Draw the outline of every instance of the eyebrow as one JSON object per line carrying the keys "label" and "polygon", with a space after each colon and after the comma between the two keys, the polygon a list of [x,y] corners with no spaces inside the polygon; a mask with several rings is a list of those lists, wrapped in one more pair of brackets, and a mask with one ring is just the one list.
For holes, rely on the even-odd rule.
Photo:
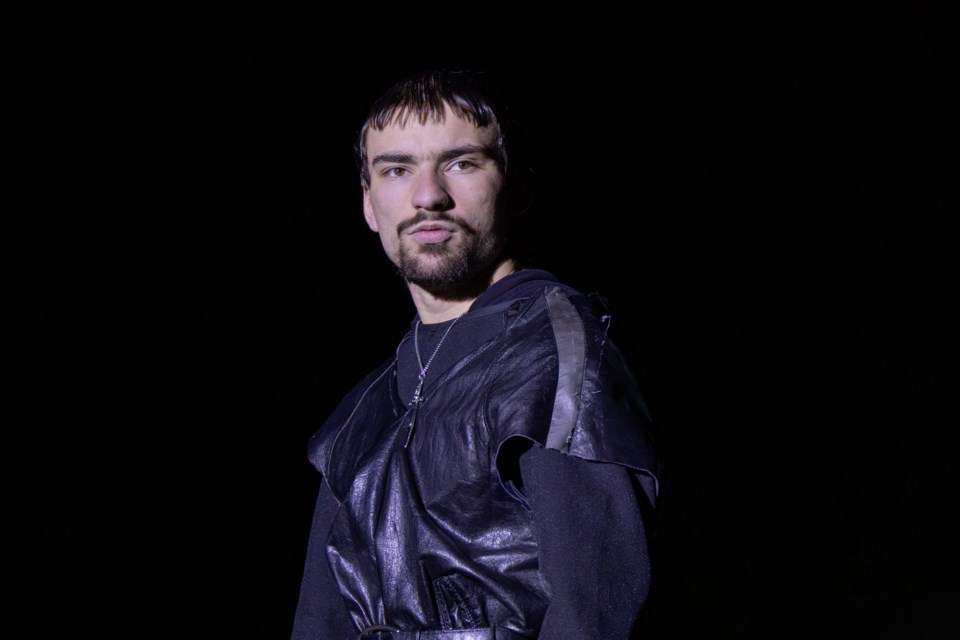
{"label": "eyebrow", "polygon": [[[480,154],[491,159],[495,156],[490,146],[468,144],[457,147],[446,149],[437,155],[438,162],[445,162],[462,156],[474,154]],[[374,156],[371,160],[371,166],[387,163],[408,164],[415,164],[415,159],[412,154],[404,153],[384,153]]]}

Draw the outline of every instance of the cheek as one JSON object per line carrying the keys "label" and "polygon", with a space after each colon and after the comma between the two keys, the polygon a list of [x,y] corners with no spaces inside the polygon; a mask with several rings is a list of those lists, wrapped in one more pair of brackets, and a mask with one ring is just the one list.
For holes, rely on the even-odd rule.
{"label": "cheek", "polygon": [[493,227],[498,213],[501,192],[496,189],[479,189],[471,195],[472,205],[470,208],[474,213],[475,217],[474,224],[481,229],[489,229]]}
{"label": "cheek", "polygon": [[401,210],[398,206],[397,199],[393,194],[380,192],[371,197],[371,205],[373,214],[381,229],[385,227],[395,227],[398,222],[398,216],[397,211]]}
{"label": "cheek", "polygon": [[385,202],[382,197],[371,199],[368,218],[371,228],[379,234],[382,242],[385,248],[397,243],[397,236],[396,227],[398,222],[392,214],[389,202]]}

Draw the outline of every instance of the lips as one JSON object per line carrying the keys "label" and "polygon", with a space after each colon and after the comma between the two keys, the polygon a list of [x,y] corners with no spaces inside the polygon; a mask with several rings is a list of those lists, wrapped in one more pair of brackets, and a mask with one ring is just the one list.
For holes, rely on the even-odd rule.
{"label": "lips", "polygon": [[447,241],[454,233],[456,229],[449,225],[433,223],[424,223],[415,226],[408,234],[417,242],[421,244],[435,244]]}

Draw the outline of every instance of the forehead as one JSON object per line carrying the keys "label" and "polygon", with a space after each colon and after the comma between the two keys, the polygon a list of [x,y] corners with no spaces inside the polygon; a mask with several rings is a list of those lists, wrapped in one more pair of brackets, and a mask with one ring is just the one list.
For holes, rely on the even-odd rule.
{"label": "forehead", "polygon": [[373,160],[377,154],[391,153],[403,153],[426,156],[447,150],[470,146],[493,147],[497,134],[493,126],[478,127],[470,121],[458,116],[446,106],[443,121],[429,116],[423,124],[415,117],[408,117],[405,122],[396,118],[381,131],[371,127],[366,133],[365,144],[368,157]]}

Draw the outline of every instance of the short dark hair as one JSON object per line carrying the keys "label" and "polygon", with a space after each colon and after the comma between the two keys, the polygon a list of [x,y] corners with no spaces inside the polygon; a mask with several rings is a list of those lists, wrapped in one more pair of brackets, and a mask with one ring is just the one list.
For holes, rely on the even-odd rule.
{"label": "short dark hair", "polygon": [[507,143],[507,131],[510,121],[501,93],[488,72],[469,70],[440,70],[423,71],[406,77],[395,83],[380,96],[372,106],[356,140],[355,156],[363,185],[369,187],[370,179],[365,143],[367,132],[372,128],[380,131],[392,124],[403,126],[413,117],[423,125],[429,120],[442,122],[447,104],[453,113],[479,127],[494,127],[497,134],[491,153],[505,177],[509,170]]}

